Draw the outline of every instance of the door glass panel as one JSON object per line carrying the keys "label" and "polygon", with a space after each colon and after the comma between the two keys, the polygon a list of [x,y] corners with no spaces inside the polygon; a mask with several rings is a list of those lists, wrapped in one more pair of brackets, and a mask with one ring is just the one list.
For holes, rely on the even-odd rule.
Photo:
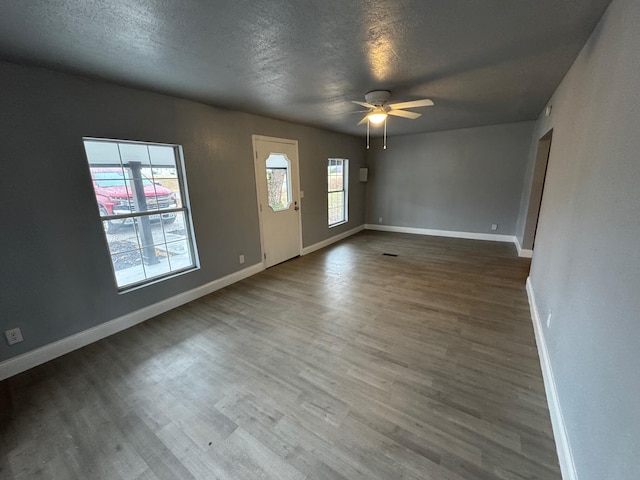
{"label": "door glass panel", "polygon": [[291,203],[291,185],[290,162],[286,155],[271,153],[266,161],[266,175],[268,199],[269,206],[275,211],[287,210]]}

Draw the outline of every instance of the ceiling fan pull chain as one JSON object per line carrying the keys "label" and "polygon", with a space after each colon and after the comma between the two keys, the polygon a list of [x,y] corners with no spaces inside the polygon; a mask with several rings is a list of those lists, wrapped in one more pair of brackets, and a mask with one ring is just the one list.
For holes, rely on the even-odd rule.
{"label": "ceiling fan pull chain", "polygon": [[369,149],[370,147],[370,123],[368,119],[367,120],[367,147],[365,148]]}
{"label": "ceiling fan pull chain", "polygon": [[384,123],[384,138],[383,149],[385,149],[386,151],[387,145],[387,119],[385,116]]}

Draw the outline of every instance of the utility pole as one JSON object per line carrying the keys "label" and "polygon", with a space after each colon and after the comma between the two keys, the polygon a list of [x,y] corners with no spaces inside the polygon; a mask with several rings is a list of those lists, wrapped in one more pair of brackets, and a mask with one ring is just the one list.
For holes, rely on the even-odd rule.
{"label": "utility pole", "polygon": [[[143,260],[146,265],[153,265],[159,263],[155,250],[149,216],[142,216],[135,219],[138,225],[140,233],[142,245],[142,252]],[[141,162],[136,162],[132,161],[126,164],[131,173],[131,183],[133,191],[133,201],[136,212],[147,212],[147,207],[146,196],[144,190],[143,177],[141,171],[142,166]]]}

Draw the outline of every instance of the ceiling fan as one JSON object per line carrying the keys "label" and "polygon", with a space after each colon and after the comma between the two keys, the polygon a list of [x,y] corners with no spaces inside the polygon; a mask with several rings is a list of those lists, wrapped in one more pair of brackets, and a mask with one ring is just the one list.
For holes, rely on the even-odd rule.
{"label": "ceiling fan", "polygon": [[418,119],[422,114],[415,112],[405,110],[408,109],[424,107],[435,105],[433,101],[429,99],[423,99],[389,104],[390,92],[386,90],[378,90],[369,92],[365,96],[365,102],[351,101],[368,109],[361,112],[366,112],[365,116],[361,119],[358,125],[367,123],[367,148],[369,148],[369,128],[370,124],[377,125],[384,123],[384,141],[383,148],[386,149],[386,122],[389,115],[412,119]]}

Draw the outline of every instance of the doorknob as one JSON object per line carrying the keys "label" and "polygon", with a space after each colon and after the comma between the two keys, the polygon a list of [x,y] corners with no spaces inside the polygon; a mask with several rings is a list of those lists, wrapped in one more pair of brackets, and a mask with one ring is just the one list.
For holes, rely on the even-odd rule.
{"label": "doorknob", "polygon": [[294,201],[294,210],[297,211],[299,210],[298,202],[296,201]]}

